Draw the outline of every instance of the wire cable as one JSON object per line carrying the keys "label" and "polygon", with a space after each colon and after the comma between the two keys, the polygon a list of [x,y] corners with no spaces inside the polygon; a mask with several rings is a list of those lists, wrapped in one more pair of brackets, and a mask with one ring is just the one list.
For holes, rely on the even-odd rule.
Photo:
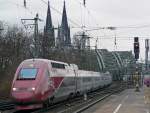
{"label": "wire cable", "polygon": [[[17,3],[10,1],[8,2],[18,7],[20,7],[24,8],[24,5],[21,5]],[[32,15],[33,15],[33,13],[30,9],[26,7],[25,9]]]}
{"label": "wire cable", "polygon": [[[127,36],[116,36],[116,39],[123,40],[134,40],[134,36],[129,36],[131,37]],[[110,39],[114,40],[114,38],[115,38],[113,34],[112,36],[110,35],[108,36],[97,36],[97,38],[102,39]],[[139,40],[141,40],[150,39],[150,37],[146,36],[139,36]]]}

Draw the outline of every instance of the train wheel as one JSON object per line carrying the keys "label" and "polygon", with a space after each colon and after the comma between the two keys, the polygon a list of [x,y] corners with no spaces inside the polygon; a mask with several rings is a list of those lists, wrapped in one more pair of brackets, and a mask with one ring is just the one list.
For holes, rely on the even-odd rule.
{"label": "train wheel", "polygon": [[44,109],[45,108],[49,107],[50,103],[49,99],[47,99],[43,104]]}
{"label": "train wheel", "polygon": [[76,96],[80,96],[81,95],[79,91],[77,91]]}
{"label": "train wheel", "polygon": [[69,98],[73,99],[72,98],[74,97],[74,93],[70,93]]}
{"label": "train wheel", "polygon": [[52,96],[49,100],[49,104],[52,105],[54,102],[54,98],[56,97]]}
{"label": "train wheel", "polygon": [[70,93],[67,98],[68,101],[74,97],[74,94],[72,93]]}
{"label": "train wheel", "polygon": [[46,108],[50,106],[51,104],[52,106],[55,98],[53,95],[52,97],[47,99],[43,104],[43,107],[47,107]]}

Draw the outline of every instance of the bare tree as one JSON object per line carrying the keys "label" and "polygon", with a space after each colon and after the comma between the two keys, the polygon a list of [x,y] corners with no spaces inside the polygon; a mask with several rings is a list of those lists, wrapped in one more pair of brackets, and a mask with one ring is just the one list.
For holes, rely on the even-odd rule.
{"label": "bare tree", "polygon": [[18,65],[18,63],[24,59],[25,59],[27,55],[27,51],[30,49],[27,48],[28,44],[27,46],[28,39],[25,35],[25,34],[22,28],[19,28],[15,26],[11,27],[8,27],[8,29],[4,31],[1,32],[7,32],[3,34],[0,39],[0,54],[1,52],[0,57],[0,72],[7,72],[6,70],[13,65]]}

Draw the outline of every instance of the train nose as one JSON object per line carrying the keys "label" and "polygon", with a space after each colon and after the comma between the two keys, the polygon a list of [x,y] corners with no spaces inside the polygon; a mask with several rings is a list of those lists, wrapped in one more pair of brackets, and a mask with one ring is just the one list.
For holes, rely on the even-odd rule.
{"label": "train nose", "polygon": [[12,88],[12,96],[15,100],[20,101],[26,101],[33,100],[35,97],[35,88],[34,87],[30,88],[14,88],[16,87]]}

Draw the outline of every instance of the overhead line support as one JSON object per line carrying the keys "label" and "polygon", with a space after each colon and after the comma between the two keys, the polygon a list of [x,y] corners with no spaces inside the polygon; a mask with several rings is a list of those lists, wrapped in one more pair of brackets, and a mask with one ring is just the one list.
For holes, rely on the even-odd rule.
{"label": "overhead line support", "polygon": [[[34,47],[34,55],[32,56],[37,57],[39,57],[39,52],[40,52],[39,48],[38,35],[38,21],[42,21],[39,17],[37,13],[36,16],[36,17],[32,19],[21,19],[21,21],[25,28],[27,28],[27,26],[34,26],[34,43],[33,41]],[[25,21],[34,21],[34,24],[25,24]]]}

